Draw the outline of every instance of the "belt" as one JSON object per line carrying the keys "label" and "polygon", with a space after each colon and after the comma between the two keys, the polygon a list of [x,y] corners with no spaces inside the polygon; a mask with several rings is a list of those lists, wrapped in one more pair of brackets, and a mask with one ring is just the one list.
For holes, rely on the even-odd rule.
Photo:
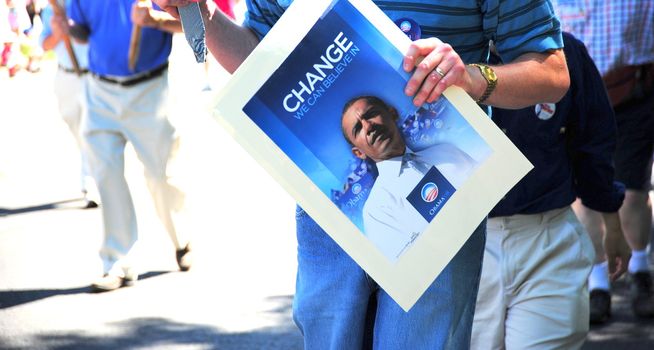
{"label": "belt", "polygon": [[638,95],[651,90],[654,86],[653,80],[654,64],[647,64],[636,66],[627,66],[615,69],[605,74],[603,78],[608,94],[614,107],[638,97]]}
{"label": "belt", "polygon": [[[67,68],[61,65],[59,65],[58,68],[63,71],[67,73],[77,73],[75,69],[71,68]],[[80,74],[85,74],[89,72],[89,70],[85,68],[84,69],[80,69]]]}
{"label": "belt", "polygon": [[150,71],[141,74],[133,78],[122,80],[117,79],[93,73],[91,73],[94,77],[104,82],[115,84],[126,87],[135,85],[149,80],[161,76],[165,72],[168,67],[168,61],[166,63]]}

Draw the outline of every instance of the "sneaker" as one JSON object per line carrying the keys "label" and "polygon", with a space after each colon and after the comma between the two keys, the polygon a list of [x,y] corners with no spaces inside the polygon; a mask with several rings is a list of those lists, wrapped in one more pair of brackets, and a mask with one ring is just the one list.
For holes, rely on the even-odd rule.
{"label": "sneaker", "polygon": [[192,262],[192,254],[191,247],[190,243],[188,243],[185,248],[177,250],[176,253],[176,260],[180,270],[183,271],[187,271],[191,268]]}
{"label": "sneaker", "polygon": [[638,272],[630,275],[631,279],[631,286],[632,308],[635,315],[639,317],[654,317],[654,294],[652,291],[652,278],[648,270],[645,272]]}
{"label": "sneaker", "polygon": [[99,204],[93,200],[85,199],[82,206],[82,209],[91,209],[98,208],[99,206]]}
{"label": "sneaker", "polygon": [[595,289],[590,292],[590,324],[600,324],[606,322],[611,315],[611,296],[610,292],[605,290],[599,289]]}
{"label": "sneaker", "polygon": [[122,287],[132,286],[136,283],[134,278],[129,278],[108,274],[104,274],[101,278],[92,283],[91,286],[92,292],[98,293],[112,291],[118,289]]}

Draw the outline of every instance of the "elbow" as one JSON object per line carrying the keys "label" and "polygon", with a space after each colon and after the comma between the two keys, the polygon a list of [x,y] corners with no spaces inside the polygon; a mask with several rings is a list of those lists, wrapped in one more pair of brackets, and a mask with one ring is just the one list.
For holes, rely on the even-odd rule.
{"label": "elbow", "polygon": [[553,62],[551,62],[552,71],[551,80],[551,90],[548,103],[557,103],[565,96],[570,86],[570,77],[564,54],[562,50],[558,50],[553,58]]}
{"label": "elbow", "polygon": [[570,78],[566,67],[565,74],[560,74],[558,78],[553,82],[553,86],[550,103],[556,103],[560,101],[564,97],[568,90],[570,86]]}
{"label": "elbow", "polygon": [[43,41],[40,46],[44,51],[48,51],[53,50],[55,45],[54,45],[50,42],[51,41],[47,39]]}
{"label": "elbow", "polygon": [[234,60],[236,61],[231,61],[227,63],[223,66],[226,71],[230,74],[234,74],[235,72],[240,66],[242,62],[241,60]]}

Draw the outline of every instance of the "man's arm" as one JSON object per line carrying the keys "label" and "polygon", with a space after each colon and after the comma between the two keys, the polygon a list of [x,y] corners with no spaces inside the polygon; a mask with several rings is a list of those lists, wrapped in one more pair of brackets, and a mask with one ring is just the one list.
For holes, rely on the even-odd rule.
{"label": "man's arm", "polygon": [[[478,37],[478,44],[496,52],[504,64],[492,67],[497,77],[496,88],[486,97],[487,84],[478,67],[465,65],[451,47],[434,38],[415,43],[408,55],[405,70],[410,71],[416,66],[415,61],[423,56],[428,63],[417,67],[414,73],[415,80],[411,82],[406,92],[412,96],[418,91],[417,105],[429,96],[430,101],[435,99],[450,85],[460,86],[476,100],[485,97],[484,104],[510,109],[523,108],[546,102],[558,102],[568,89],[569,79],[565,57],[561,49],[563,45],[560,35],[560,23],[556,18],[550,3],[546,1],[478,1],[480,18],[482,37]],[[483,55],[474,57],[468,56],[466,63],[484,63]]]}
{"label": "man's arm", "polygon": [[47,51],[49,50],[53,50],[61,40],[62,38],[61,33],[55,33],[54,30],[51,34],[46,36],[43,40],[41,45],[43,49],[43,50]]}
{"label": "man's arm", "polygon": [[41,43],[42,48],[44,51],[53,50],[59,43],[62,39],[62,37],[61,32],[58,32],[52,31],[49,35],[45,36]]}
{"label": "man's arm", "polygon": [[[545,102],[557,103],[565,94],[570,84],[566,61],[561,49],[540,53],[531,52],[523,54],[510,63],[496,66],[492,66],[498,78],[498,85],[484,104],[507,109],[519,109]],[[411,46],[405,57],[404,66],[405,71],[409,72],[416,68],[405,90],[406,95],[414,96],[414,105],[420,105],[426,101],[431,102],[438,98],[447,87],[456,85],[462,88],[475,99],[481,97],[488,84],[476,66],[466,66],[451,46],[435,38],[416,40]],[[436,66],[446,74],[441,78],[435,71]]]}
{"label": "man's arm", "polygon": [[631,252],[623,233],[618,212],[624,197],[624,186],[614,180],[613,154],[615,150],[617,132],[614,113],[603,85],[601,77],[584,45],[570,34],[564,33],[565,50],[571,70],[570,72],[573,82],[570,93],[571,98],[566,134],[570,135],[567,141],[567,148],[574,176],[574,189],[579,199],[572,208],[590,233],[597,255],[596,262],[600,262],[607,258],[611,280],[615,280],[626,271]]}
{"label": "man's arm", "polygon": [[[508,108],[520,108],[548,101],[556,102],[565,94],[569,85],[569,78],[564,56],[560,49],[544,53],[527,53],[520,56],[511,63],[497,68],[499,80],[497,88],[486,102],[491,105]],[[427,100],[433,101],[450,85],[459,85],[475,98],[481,96],[487,85],[486,80],[471,67],[466,67],[456,52],[448,45],[435,38],[415,40],[405,58],[404,69],[411,72],[422,58],[406,88],[407,95],[414,96],[414,103],[419,106]],[[222,66],[230,72],[234,72],[256,46],[260,39],[248,28],[240,26],[232,21],[218,10],[212,1],[200,0],[154,0],[160,7],[175,17],[178,17],[177,6],[184,6],[198,1],[204,17],[207,45],[209,49]],[[442,63],[445,76],[441,79],[433,70]]]}
{"label": "man's arm", "polygon": [[177,10],[177,6],[186,6],[191,3],[195,2],[199,2],[202,13],[206,31],[206,41],[208,49],[217,60],[228,72],[233,73],[254,49],[259,42],[258,38],[249,28],[238,25],[230,19],[219,10],[213,1],[199,0],[154,0],[160,7],[174,17],[179,18]]}
{"label": "man's arm", "polygon": [[40,38],[39,37],[41,46],[45,51],[54,49],[57,45],[62,39],[62,32],[54,32],[51,22],[53,17],[53,13],[52,6],[48,4],[41,12],[41,17],[43,24],[43,29]]}
{"label": "man's arm", "polygon": [[[521,55],[515,60],[508,64],[494,67],[499,83],[494,91],[484,103],[498,107],[515,109],[522,108],[540,103],[554,103],[559,101],[568,90],[570,83],[566,60],[562,49],[544,53],[529,53]],[[476,67],[467,66],[466,69],[469,74],[472,69],[472,81],[470,89],[475,91],[470,94],[476,99],[482,95],[486,87],[486,81]]]}
{"label": "man's arm", "polygon": [[609,272],[610,281],[614,281],[622,275],[626,271],[631,254],[631,250],[624,237],[619,216],[617,212],[607,213],[598,212],[583,205],[579,199],[572,205],[575,213],[588,232],[594,245],[596,256],[595,264],[608,260]]}
{"label": "man's arm", "polygon": [[621,228],[621,222],[617,212],[610,213],[601,213],[605,228],[605,233],[603,239],[603,243],[606,256],[608,263],[611,282],[614,281],[627,271],[628,264],[631,256],[631,249],[626,240],[623,232]]}

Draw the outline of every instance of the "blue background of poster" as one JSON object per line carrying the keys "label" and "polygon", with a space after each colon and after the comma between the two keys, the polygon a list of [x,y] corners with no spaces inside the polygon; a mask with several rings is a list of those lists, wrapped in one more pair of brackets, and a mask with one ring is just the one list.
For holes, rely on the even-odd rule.
{"label": "blue background of poster", "polygon": [[[390,47],[389,56],[395,56],[398,68],[402,57],[370,23],[346,1],[339,1],[329,14],[318,21],[305,38],[244,108],[244,112],[275,141],[320,188],[323,193],[328,193],[332,189],[342,187],[343,181],[349,172],[348,160],[353,157],[350,148],[341,133],[340,120],[343,104],[352,97],[369,94],[377,95],[399,110],[412,108],[411,101],[403,94],[402,89],[406,82],[405,73],[399,74],[375,48]],[[334,82],[300,120],[283,108],[283,99],[292,89],[299,90],[298,80],[306,81],[305,72],[315,72],[311,66],[321,62],[320,57],[341,31],[360,50]],[[374,80],[370,73],[370,67],[375,67]]]}

